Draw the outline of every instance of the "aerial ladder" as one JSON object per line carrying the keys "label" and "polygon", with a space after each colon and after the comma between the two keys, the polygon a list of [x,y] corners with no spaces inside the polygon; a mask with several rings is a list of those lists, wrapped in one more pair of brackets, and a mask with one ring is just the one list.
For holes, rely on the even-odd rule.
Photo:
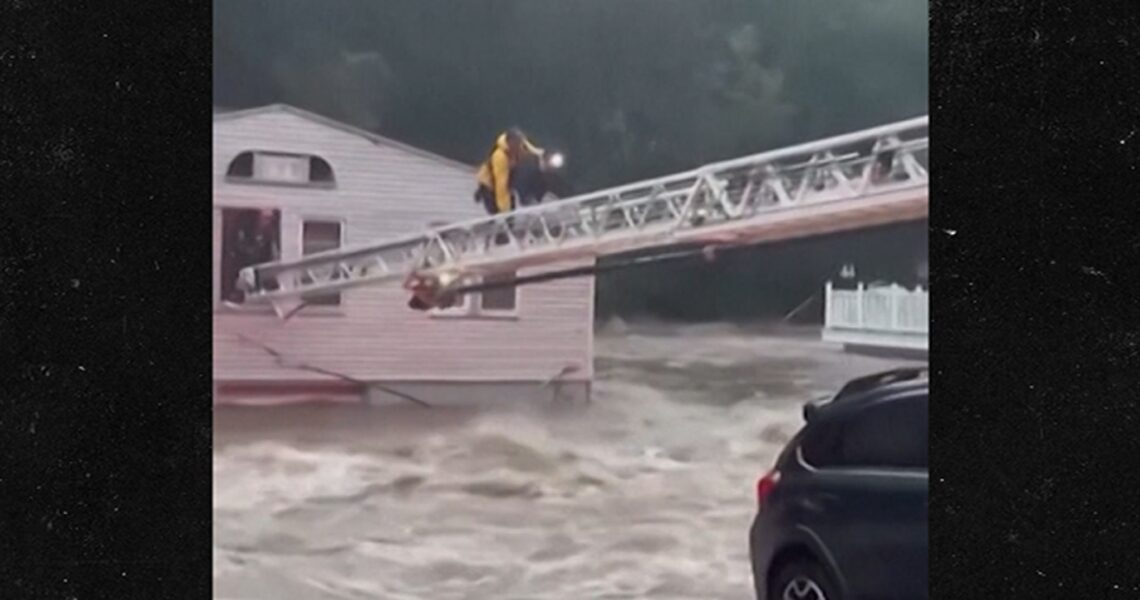
{"label": "aerial ladder", "polygon": [[[523,208],[506,214],[432,227],[414,234],[241,269],[238,283],[248,302],[273,304],[279,316],[287,317],[304,305],[304,298],[363,286],[401,283],[414,295],[411,305],[419,308],[448,306],[457,296],[491,286],[486,281],[508,277],[508,285],[588,273],[591,267],[558,267],[611,256],[684,247],[709,250],[843,231],[925,218],[928,211],[928,117],[924,116],[865,130],[707,165],[692,170]],[[540,268],[554,271],[528,278],[514,276],[522,270]]]}

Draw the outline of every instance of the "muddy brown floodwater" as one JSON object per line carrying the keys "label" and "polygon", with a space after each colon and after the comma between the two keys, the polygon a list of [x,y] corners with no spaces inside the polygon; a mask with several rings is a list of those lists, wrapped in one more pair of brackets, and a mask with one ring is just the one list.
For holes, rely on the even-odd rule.
{"label": "muddy brown floodwater", "polygon": [[583,406],[522,406],[476,410],[377,409],[326,407],[218,410],[215,420],[214,481],[214,597],[225,600],[425,600],[746,599],[752,597],[746,535],[754,509],[754,482],[799,425],[802,402],[833,391],[850,377],[904,363],[845,354],[817,342],[817,334],[776,334],[721,326],[647,326],[598,333],[594,402]]}

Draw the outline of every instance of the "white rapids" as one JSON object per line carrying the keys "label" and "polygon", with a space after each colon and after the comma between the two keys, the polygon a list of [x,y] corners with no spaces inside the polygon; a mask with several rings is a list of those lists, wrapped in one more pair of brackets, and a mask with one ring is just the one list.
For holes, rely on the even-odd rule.
{"label": "white rapids", "polygon": [[848,355],[816,341],[819,332],[776,334],[730,326],[654,326],[603,328],[597,339],[597,374],[592,403],[582,406],[527,406],[461,410],[352,408],[328,406],[218,410],[215,418],[214,483],[214,597],[224,600],[429,600],[742,599],[752,597],[746,535],[755,508],[754,483],[800,423],[802,402],[836,390],[845,380],[904,362]]}

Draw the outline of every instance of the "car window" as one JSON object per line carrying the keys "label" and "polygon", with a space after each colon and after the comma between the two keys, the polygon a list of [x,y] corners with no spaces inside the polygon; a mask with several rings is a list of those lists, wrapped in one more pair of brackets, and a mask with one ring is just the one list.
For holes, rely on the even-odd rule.
{"label": "car window", "polygon": [[924,469],[928,467],[928,396],[924,394],[895,400],[873,406],[836,423],[821,423],[807,431],[801,446],[805,462],[819,468],[879,468]]}
{"label": "car window", "polygon": [[839,451],[840,447],[840,428],[836,423],[817,423],[807,429],[801,447],[803,459],[810,465],[817,467],[829,467],[837,465],[840,461]]}
{"label": "car window", "polygon": [[839,444],[839,464],[846,467],[891,468],[926,468],[928,464],[928,402],[926,394],[888,402],[871,407],[854,416],[845,423]]}

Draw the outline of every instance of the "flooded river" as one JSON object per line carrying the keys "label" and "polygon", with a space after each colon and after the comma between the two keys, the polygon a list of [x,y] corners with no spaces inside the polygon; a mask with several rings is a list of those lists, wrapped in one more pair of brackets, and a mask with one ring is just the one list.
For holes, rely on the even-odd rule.
{"label": "flooded river", "polygon": [[802,402],[835,390],[845,379],[902,363],[844,354],[817,342],[814,333],[776,335],[719,325],[620,327],[598,333],[594,401],[582,406],[547,405],[477,410],[327,408],[219,409],[215,421],[214,482],[214,598],[229,600],[425,600],[746,599],[752,597],[746,533],[755,508],[754,483],[799,424]]}

